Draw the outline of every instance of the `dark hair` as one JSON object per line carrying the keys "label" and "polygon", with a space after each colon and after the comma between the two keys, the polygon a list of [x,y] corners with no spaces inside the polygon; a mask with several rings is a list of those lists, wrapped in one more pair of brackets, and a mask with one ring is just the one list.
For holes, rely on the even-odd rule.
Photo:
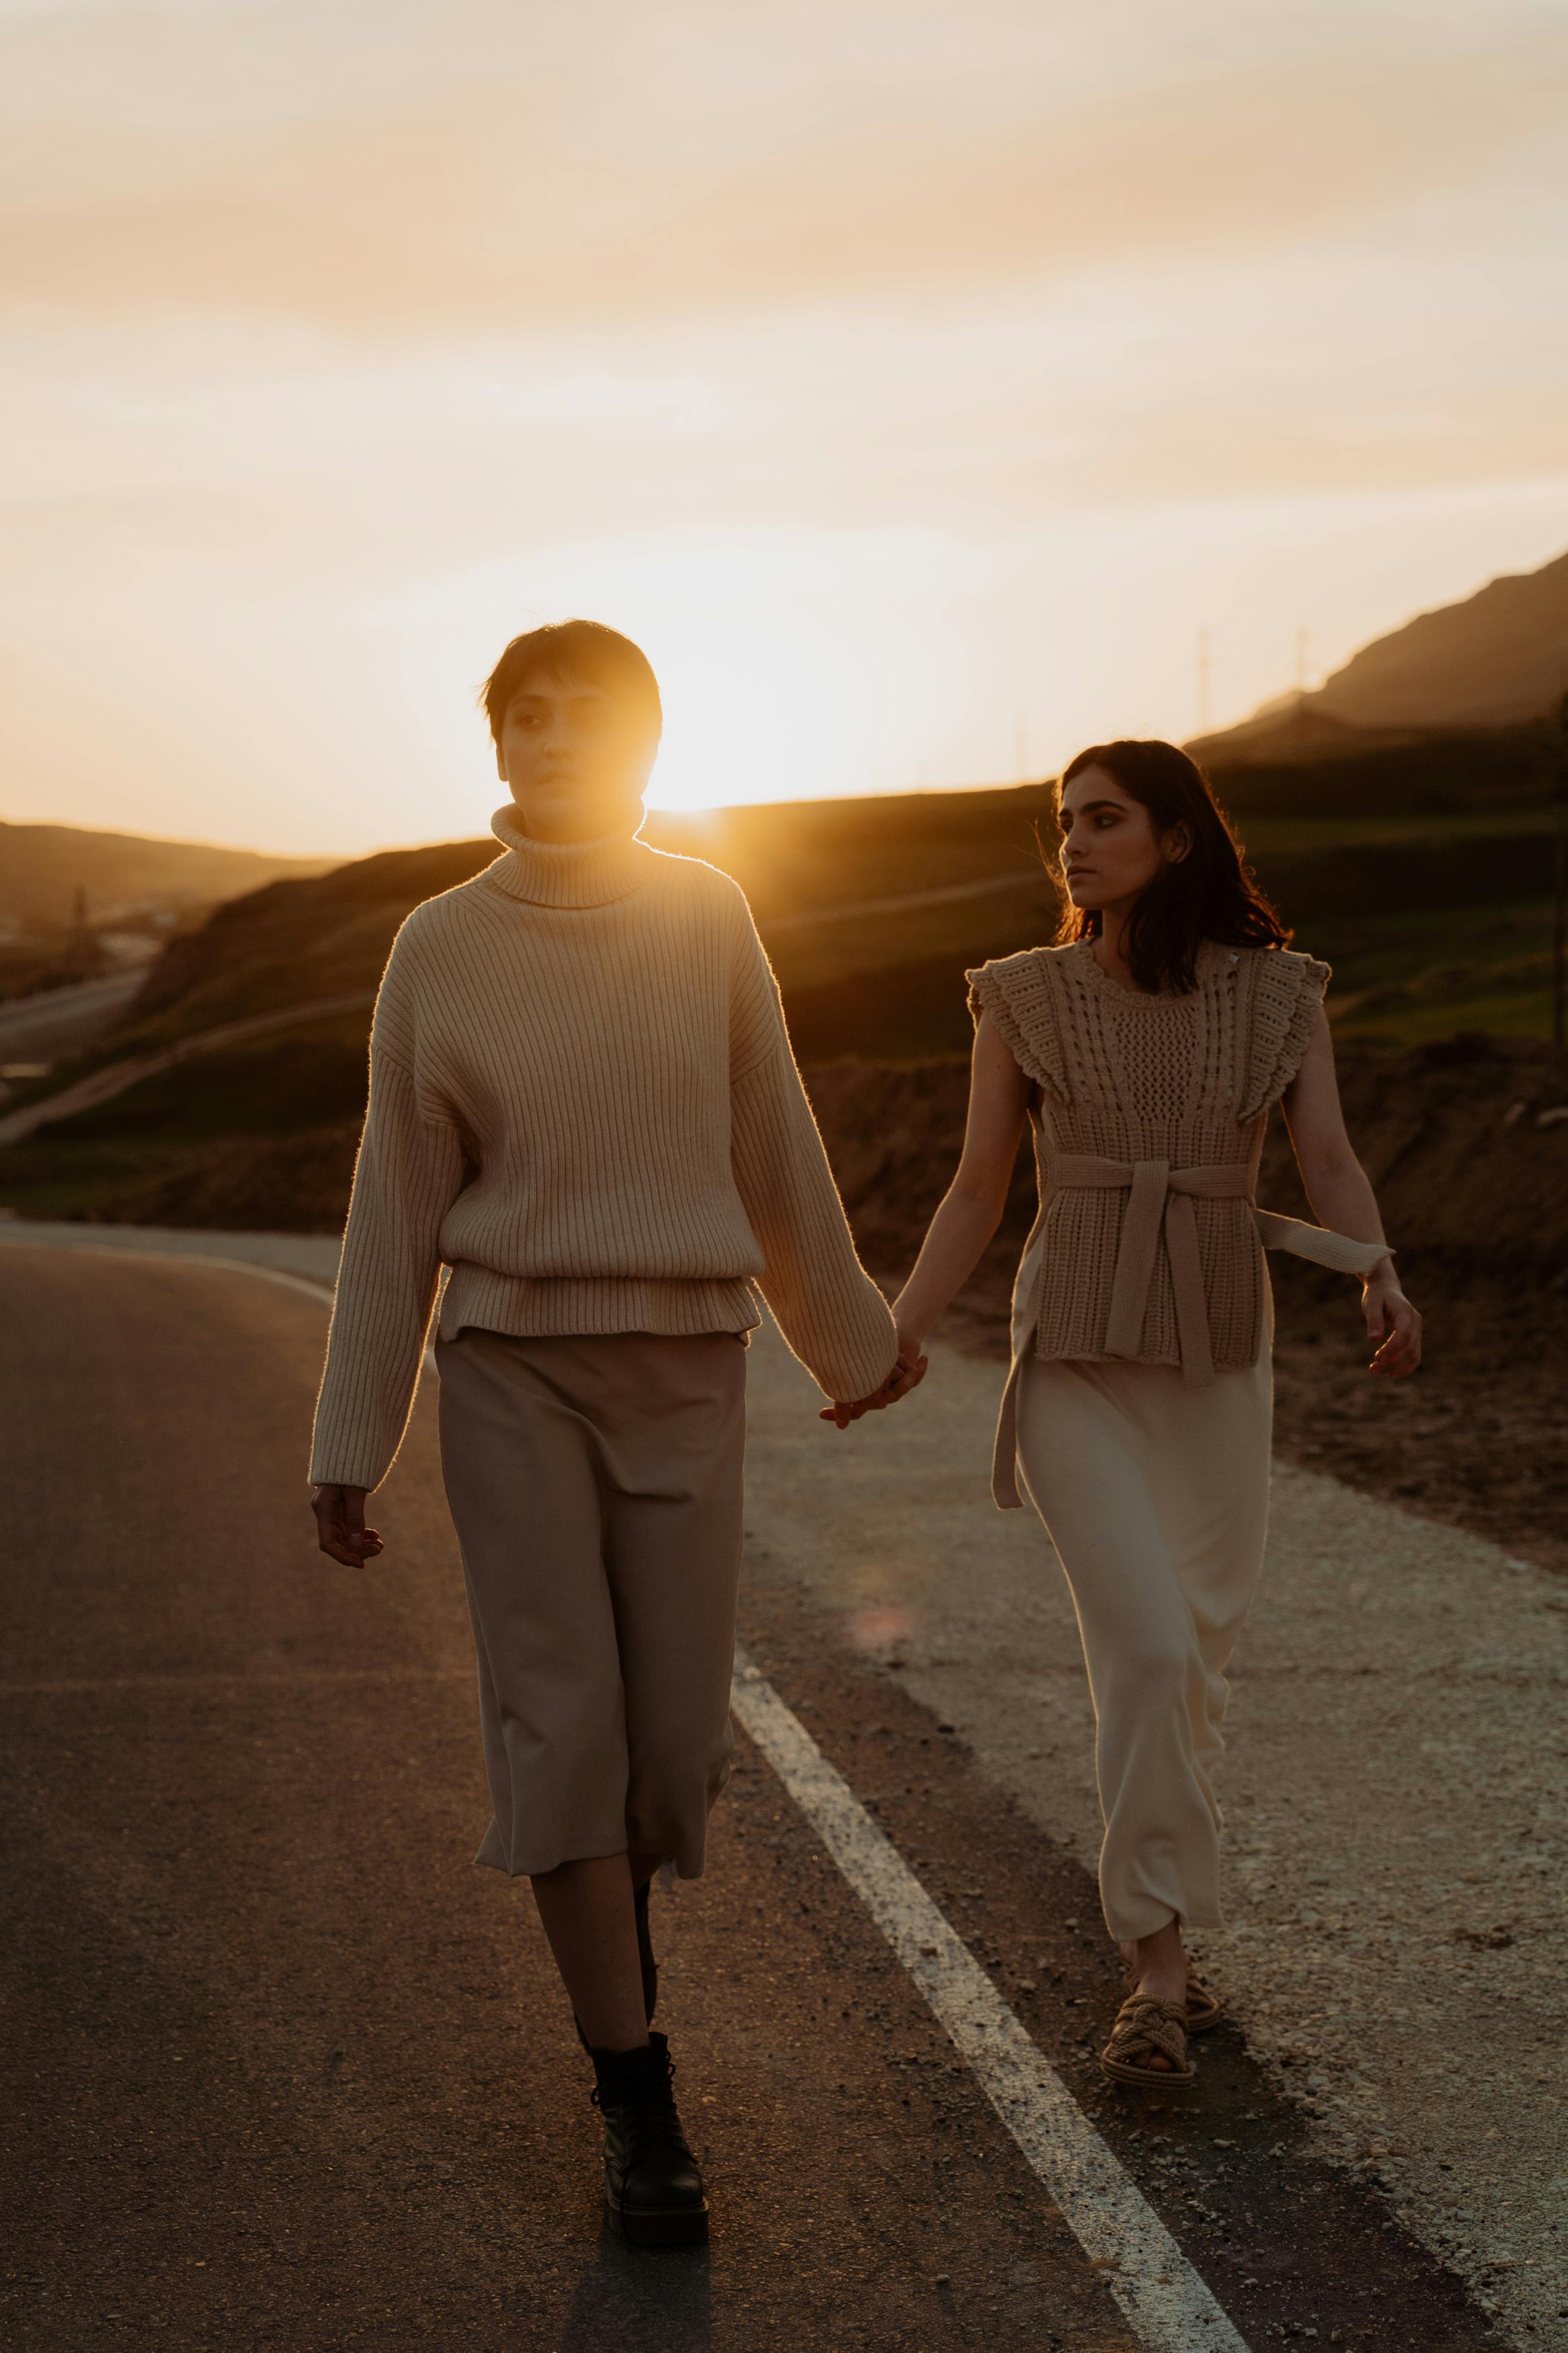
{"label": "dark hair", "polygon": [[[1205,939],[1232,946],[1285,946],[1293,937],[1244,863],[1242,849],[1201,767],[1176,745],[1159,739],[1123,739],[1086,748],[1070,762],[1057,783],[1058,799],[1068,782],[1093,765],[1105,769],[1123,792],[1146,808],[1157,833],[1184,825],[1191,844],[1184,859],[1169,862],[1139,895],[1127,923],[1125,953],[1134,981],[1142,989],[1188,992],[1195,987],[1197,949]],[[1077,910],[1067,900],[1057,935],[1057,944],[1097,936],[1102,928],[1100,910]]]}
{"label": "dark hair", "polygon": [[628,638],[602,624],[574,618],[542,626],[513,638],[505,649],[485,683],[480,698],[495,741],[499,745],[507,708],[531,678],[541,673],[557,677],[570,672],[605,691],[636,712],[655,743],[662,732],[662,707],[656,676],[644,652]]}

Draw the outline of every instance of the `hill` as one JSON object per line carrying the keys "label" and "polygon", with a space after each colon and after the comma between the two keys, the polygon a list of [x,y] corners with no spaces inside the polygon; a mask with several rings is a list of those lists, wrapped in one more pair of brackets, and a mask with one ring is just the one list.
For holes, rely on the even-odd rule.
{"label": "hill", "polygon": [[[488,839],[382,854],[307,878],[279,880],[217,907],[201,926],[168,943],[129,1015],[86,1061],[12,1088],[6,1115],[62,1089],[98,1063],[150,1056],[236,1023],[252,1028],[0,1151],[0,1204],[25,1213],[286,1226],[331,1218],[344,1193],[363,1100],[369,1006],[395,930],[414,904],[471,876],[497,852]],[[1236,768],[1226,779],[1260,878],[1307,944],[1336,966],[1330,1009],[1341,1038],[1385,1049],[1423,1045],[1468,1031],[1529,1040],[1547,1034],[1550,931],[1544,805],[1528,740],[1494,733],[1415,754],[1403,745],[1325,763]],[[1044,785],[1001,791],[785,805],[649,818],[655,844],[707,858],[735,874],[753,902],[802,1058],[912,1064],[967,1049],[964,967],[1053,935],[1058,906],[1047,862],[1051,796]]]}
{"label": "hill", "polygon": [[[777,805],[649,818],[647,834],[656,846],[707,858],[735,876],[752,899],[803,1052],[916,1055],[961,1050],[968,1029],[961,977],[964,966],[1051,935],[1058,901],[1043,853],[1051,839],[1051,793],[1043,784],[1010,790]],[[1452,910],[1494,911],[1463,951],[1505,965],[1532,955],[1546,810],[1527,760],[1500,760],[1494,744],[1485,755],[1410,764],[1393,753],[1330,769],[1237,770],[1230,779],[1259,877],[1289,917],[1345,965],[1344,980],[1387,988],[1425,973],[1458,935]],[[497,853],[489,839],[383,854],[302,880],[281,881],[219,906],[201,927],[168,944],[111,1050],[152,1050],[207,1027],[374,988],[397,926],[413,904],[468,877]],[[1421,814],[1422,800],[1454,804]]]}
{"label": "hill", "polygon": [[[1017,790],[741,808],[693,817],[653,814],[645,831],[654,846],[706,858],[735,875],[748,892],[787,995],[796,997],[905,964],[935,961],[950,997],[962,963],[1037,939],[1055,923],[1055,893],[1036,839],[1050,804],[1044,786]],[[279,881],[216,908],[203,925],[168,944],[110,1050],[117,1053],[157,1048],[216,1024],[374,986],[397,927],[413,904],[465,880],[499,853],[488,838],[376,856],[305,880]]]}
{"label": "hill", "polygon": [[47,929],[70,923],[77,890],[86,892],[89,921],[114,920],[152,906],[174,912],[205,908],[279,877],[320,873],[331,860],[293,859],[208,845],[49,824],[0,822],[0,918],[21,929]]}
{"label": "hill", "polygon": [[[1051,788],[1042,784],[1010,789],[765,805],[693,814],[652,813],[645,830],[653,846],[705,858],[736,877],[750,898],[805,1051],[925,1054],[963,1043],[963,966],[1049,936],[1059,905],[1047,860],[1054,834]],[[1437,943],[1473,952],[1472,929],[1489,934],[1507,962],[1531,933],[1552,811],[1542,792],[1538,748],[1522,730],[1347,754],[1326,762],[1238,765],[1220,779],[1261,881],[1290,921],[1349,965],[1343,982],[1387,987]],[[397,926],[413,905],[468,878],[498,853],[489,838],[380,854],[304,878],[279,880],[217,906],[202,925],[168,943],[110,1048],[115,1053],[157,1048],[207,1027],[374,987]]]}
{"label": "hill", "polygon": [[1215,769],[1254,757],[1331,756],[1340,749],[1372,747],[1433,731],[1505,727],[1541,719],[1557,708],[1568,688],[1568,557],[1567,553],[1531,574],[1500,575],[1467,599],[1424,614],[1365,646],[1313,692],[1279,698],[1235,728],[1197,739],[1190,748]]}

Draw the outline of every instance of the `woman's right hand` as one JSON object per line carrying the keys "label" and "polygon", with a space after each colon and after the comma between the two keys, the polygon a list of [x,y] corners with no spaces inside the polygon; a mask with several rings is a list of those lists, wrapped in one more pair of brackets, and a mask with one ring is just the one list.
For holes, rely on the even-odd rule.
{"label": "woman's right hand", "polygon": [[854,1401],[838,1400],[819,1411],[819,1419],[833,1422],[841,1431],[868,1412],[881,1410],[909,1394],[924,1377],[929,1361],[918,1339],[899,1331],[899,1353],[895,1365],[882,1388],[865,1399]]}
{"label": "woman's right hand", "polygon": [[368,1492],[365,1487],[329,1482],[315,1486],[311,1500],[317,1525],[320,1549],[344,1566],[362,1567],[380,1554],[384,1548],[378,1533],[364,1525],[364,1506]]}

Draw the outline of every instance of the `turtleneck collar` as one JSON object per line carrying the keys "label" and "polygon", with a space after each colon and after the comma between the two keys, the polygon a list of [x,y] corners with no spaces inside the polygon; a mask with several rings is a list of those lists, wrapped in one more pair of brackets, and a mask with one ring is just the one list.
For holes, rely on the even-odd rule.
{"label": "turtleneck collar", "polygon": [[540,905],[560,909],[586,908],[610,903],[631,894],[647,881],[654,853],[629,834],[616,834],[581,843],[548,843],[534,839],[522,832],[515,806],[509,802],[494,814],[490,828],[508,854],[488,869],[488,878],[510,895]]}

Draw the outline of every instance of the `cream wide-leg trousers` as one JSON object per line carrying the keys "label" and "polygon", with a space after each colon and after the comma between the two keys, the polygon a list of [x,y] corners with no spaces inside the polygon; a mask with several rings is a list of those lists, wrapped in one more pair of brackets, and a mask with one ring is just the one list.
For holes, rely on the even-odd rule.
{"label": "cream wide-leg trousers", "polygon": [[1272,1358],[1267,1337],[1257,1366],[1194,1388],[1173,1368],[1122,1362],[1026,1360],[1018,1388],[1017,1449],[1024,1482],[1062,1561],[1077,1610],[1096,1717],[1096,1773],[1105,1828],[1100,1871],[1102,1906],[1111,1936],[1124,1941],[1152,1934],[1173,1919],[1201,1927],[1220,1926],[1219,1809],[1210,1778],[1222,1746],[1226,1666],[1258,1580],[1267,1526],[1272,1398]]}
{"label": "cream wide-leg trousers", "polygon": [[701,1875],[708,1815],[728,1776],[732,1745],[729,1712],[742,1540],[746,1346],[737,1335],[515,1337],[468,1327],[437,1347],[441,1449],[447,1497],[461,1548],[475,1641],[484,1751],[494,1817],[476,1860],[514,1874],[545,1873],[562,1862],[630,1851],[670,1861],[683,1878]]}

